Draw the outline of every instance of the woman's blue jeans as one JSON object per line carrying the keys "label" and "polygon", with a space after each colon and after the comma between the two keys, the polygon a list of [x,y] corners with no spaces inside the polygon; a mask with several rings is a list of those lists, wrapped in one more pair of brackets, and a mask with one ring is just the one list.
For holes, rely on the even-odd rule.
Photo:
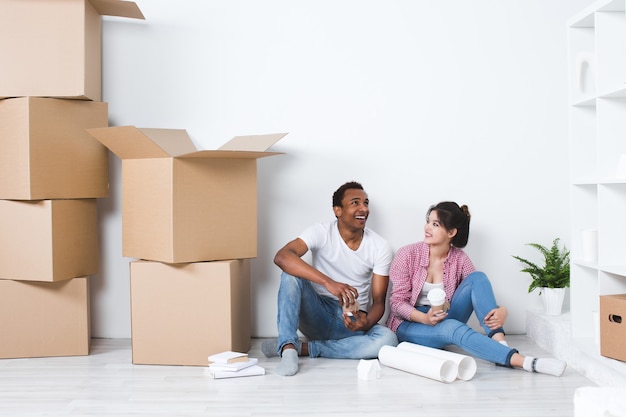
{"label": "woman's blue jeans", "polygon": [[[492,330],[484,324],[483,320],[489,311],[497,307],[492,287],[487,277],[484,273],[476,271],[468,275],[461,283],[453,295],[447,317],[435,326],[406,321],[400,324],[396,332],[399,340],[436,348],[441,348],[450,344],[456,345],[470,354],[479,358],[499,364],[509,366],[511,357],[517,350],[508,347],[492,339],[493,334],[500,332],[505,333],[502,328]],[[474,310],[479,322],[486,334],[477,332],[466,324]],[[420,311],[427,312],[430,306],[420,306]]]}
{"label": "woman's blue jeans", "polygon": [[343,322],[343,312],[338,300],[317,294],[310,281],[282,273],[280,286],[278,294],[278,355],[286,344],[293,344],[301,352],[301,343],[298,339],[298,328],[307,338],[309,357],[343,358],[350,359],[370,359],[377,358],[380,348],[385,345],[397,346],[398,341],[396,335],[390,329],[378,323],[366,332],[360,331],[354,332],[346,328]]}

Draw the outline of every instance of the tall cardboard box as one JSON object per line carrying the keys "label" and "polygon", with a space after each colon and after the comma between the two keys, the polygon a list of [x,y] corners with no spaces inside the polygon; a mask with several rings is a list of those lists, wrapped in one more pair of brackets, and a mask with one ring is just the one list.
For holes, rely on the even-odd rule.
{"label": "tall cardboard box", "polygon": [[61,356],[83,356],[89,354],[90,340],[89,297],[88,277],[79,277],[70,280],[54,283],[26,282],[0,279],[0,358],[19,358]]}
{"label": "tall cardboard box", "polygon": [[0,54],[2,61],[0,68],[0,97],[38,96],[43,97],[76,98],[101,101],[102,36],[101,16],[105,15],[143,19],[142,13],[134,2],[111,0],[0,0]]}
{"label": "tall cardboard box", "polygon": [[181,263],[249,258],[257,257],[257,159],[279,153],[265,151],[283,137],[285,133],[265,135],[236,137],[217,150],[197,151],[185,130],[167,129],[141,129],[131,126],[89,129],[90,133],[122,160],[122,216],[123,256],[170,263]]}
{"label": "tall cardboard box", "polygon": [[[0,100],[0,199],[34,200],[43,199],[86,198],[108,197],[108,150],[85,131],[89,128],[108,126],[108,103],[48,98],[24,97]],[[27,3],[32,0],[23,0]]]}
{"label": "tall cardboard box", "polygon": [[622,361],[626,361],[626,294],[616,294],[614,295],[606,295],[600,296],[600,347],[601,355],[607,357]]}
{"label": "tall cardboard box", "polygon": [[130,263],[131,297],[132,354],[133,364],[187,365],[208,366],[208,355],[228,350],[247,352],[250,348],[250,263],[248,259],[180,264],[168,264],[151,261],[136,261]]}
{"label": "tall cardboard box", "polygon": [[96,199],[77,199],[73,200],[56,200],[24,201],[0,200],[0,279],[39,281],[59,281],[97,273],[99,266],[99,254],[97,208]]}

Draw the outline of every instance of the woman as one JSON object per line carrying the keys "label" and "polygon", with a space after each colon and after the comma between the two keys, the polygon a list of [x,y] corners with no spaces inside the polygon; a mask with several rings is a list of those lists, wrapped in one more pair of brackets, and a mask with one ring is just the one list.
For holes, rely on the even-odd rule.
{"label": "woman", "polygon": [[[505,366],[558,376],[562,375],[566,366],[566,362],[552,358],[536,358],[522,355],[507,345],[503,326],[507,316],[506,308],[498,306],[490,283],[486,275],[475,270],[473,263],[461,248],[466,246],[469,235],[470,214],[467,205],[460,206],[453,202],[442,202],[428,209],[423,241],[407,245],[398,250],[390,269],[390,279],[393,285],[390,300],[391,312],[386,325],[396,332],[399,341],[405,341],[434,348],[440,348],[452,344],[479,358]],[[431,308],[427,295],[429,291],[436,288],[444,289],[449,306],[449,310]],[[475,331],[466,324],[473,310],[486,334]]]}

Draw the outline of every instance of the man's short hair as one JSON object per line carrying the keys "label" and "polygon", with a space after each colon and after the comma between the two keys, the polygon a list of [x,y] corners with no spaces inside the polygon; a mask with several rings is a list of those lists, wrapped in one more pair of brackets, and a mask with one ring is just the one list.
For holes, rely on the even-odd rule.
{"label": "man's short hair", "polygon": [[341,186],[335,191],[333,195],[332,200],[333,207],[342,207],[342,201],[346,191],[352,189],[364,190],[363,186],[360,183],[353,181],[345,183]]}

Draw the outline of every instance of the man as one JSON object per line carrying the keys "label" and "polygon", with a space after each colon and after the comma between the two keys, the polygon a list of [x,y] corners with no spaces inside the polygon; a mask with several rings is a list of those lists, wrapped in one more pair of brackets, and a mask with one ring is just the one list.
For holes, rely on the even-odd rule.
{"label": "man", "polygon": [[[385,345],[397,345],[397,338],[392,331],[377,322],[383,317],[389,279],[388,275],[393,256],[391,246],[380,236],[365,226],[369,213],[369,199],[361,184],[349,181],[333,193],[333,209],[336,220],[311,226],[277,252],[273,262],[283,270],[278,296],[278,339],[268,340],[263,343],[262,350],[267,357],[282,356],[277,371],[279,375],[290,376],[298,373],[298,356],[361,359],[376,358],[381,347]],[[302,258],[310,250],[312,254],[312,263],[308,264]],[[307,342],[298,341],[298,329],[308,338]]]}

